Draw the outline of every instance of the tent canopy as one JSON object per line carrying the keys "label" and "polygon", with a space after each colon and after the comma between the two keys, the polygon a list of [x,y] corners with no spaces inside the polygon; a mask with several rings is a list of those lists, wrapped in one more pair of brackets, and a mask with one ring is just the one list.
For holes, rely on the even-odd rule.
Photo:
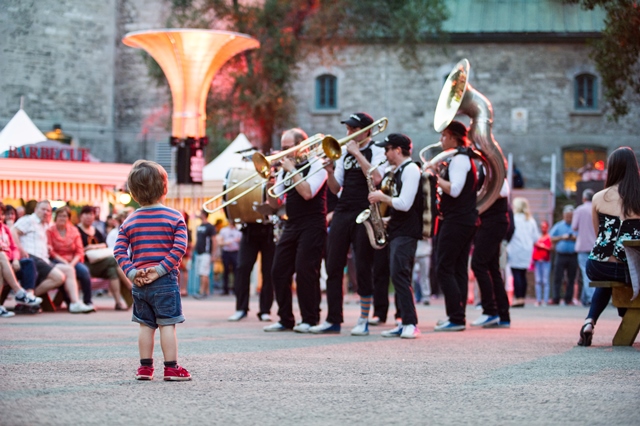
{"label": "tent canopy", "polygon": [[232,143],[221,153],[213,160],[203,168],[203,181],[223,181],[229,169],[234,167],[247,168],[253,168],[253,164],[243,160],[243,154],[239,154],[236,152],[253,148],[253,146],[244,134],[240,133]]}
{"label": "tent canopy", "polygon": [[45,135],[38,129],[23,109],[20,109],[9,122],[0,133],[0,153],[8,151],[10,147],[19,147],[25,145],[46,141],[47,139]]}

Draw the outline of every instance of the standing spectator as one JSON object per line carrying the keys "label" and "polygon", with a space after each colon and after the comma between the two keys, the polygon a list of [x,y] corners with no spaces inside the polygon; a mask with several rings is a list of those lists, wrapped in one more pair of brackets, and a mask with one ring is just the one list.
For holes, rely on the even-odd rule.
{"label": "standing spectator", "polygon": [[581,272],[583,285],[580,297],[583,306],[589,306],[595,289],[588,286],[590,283],[586,273],[586,263],[589,255],[595,243],[596,239],[595,231],[593,226],[592,207],[592,199],[595,191],[589,189],[583,190],[582,198],[583,204],[577,207],[574,212],[572,222],[572,229],[577,232],[577,236],[575,244],[575,250],[577,253],[577,260]]}
{"label": "standing spectator", "polygon": [[187,240],[187,228],[180,213],[161,204],[167,192],[168,177],[166,171],[157,163],[139,159],[133,166],[127,180],[132,197],[142,206],[128,218],[120,229],[114,253],[121,268],[135,284],[132,293],[134,300],[133,316],[132,321],[139,323],[138,343],[140,358],[140,365],[135,376],[136,380],[152,380],[154,372],[153,363],[154,339],[156,329],[160,328],[160,341],[164,359],[164,381],[187,381],[192,379],[190,373],[178,364],[178,348],[175,325],[185,321],[182,311],[178,280],[179,266],[186,250]]}
{"label": "standing spectator", "polygon": [[48,200],[43,200],[37,203],[34,214],[24,216],[17,220],[12,229],[12,235],[20,253],[21,258],[30,258],[34,260],[38,277],[36,283],[35,295],[45,294],[49,291],[64,285],[66,291],[70,301],[68,307],[70,313],[86,313],[94,311],[93,307],[89,306],[78,300],[77,284],[74,267],[62,264],[51,265],[49,258],[49,253],[46,233],[51,217],[51,206]]}
{"label": "standing spectator", "polygon": [[542,221],[540,227],[542,236],[535,242],[533,256],[535,281],[536,301],[535,306],[546,306],[549,299],[549,291],[550,287],[549,283],[550,265],[550,254],[552,245],[550,237],[548,233],[549,229],[549,225],[547,221]]}
{"label": "standing spectator", "polygon": [[93,307],[92,300],[91,275],[87,266],[83,263],[84,255],[84,250],[82,240],[78,229],[69,222],[70,212],[69,207],[65,206],[57,209],[54,215],[54,225],[47,229],[47,237],[50,248],[49,256],[53,262],[68,265],[75,269],[76,276],[83,293],[83,302],[88,306]]}
{"label": "standing spectator", "polygon": [[[573,290],[578,266],[575,248],[576,233],[571,226],[574,209],[573,205],[566,205],[563,209],[563,219],[552,226],[550,233],[551,241],[555,244],[554,281],[554,292],[553,303],[556,305],[562,304],[571,305],[573,302]],[[564,299],[561,298],[561,289],[565,271],[567,275],[567,282]]]}
{"label": "standing spectator", "polygon": [[223,295],[229,295],[229,276],[232,269],[235,277],[237,273],[238,265],[238,254],[240,242],[242,238],[242,233],[236,228],[235,224],[229,221],[225,227],[221,229],[218,237],[224,270],[223,277]]}
{"label": "standing spectator", "polygon": [[517,197],[513,200],[514,224],[515,228],[514,233],[507,247],[509,262],[513,276],[514,290],[514,302],[511,307],[515,308],[524,307],[527,288],[527,284],[526,273],[531,265],[534,246],[539,237],[539,232],[535,221],[531,215],[528,200],[521,197]]}
{"label": "standing spectator", "polygon": [[200,280],[200,292],[198,297],[205,298],[209,296],[209,278],[211,271],[212,264],[215,259],[215,255],[217,251],[215,238],[216,232],[216,228],[212,224],[208,222],[209,213],[202,209],[200,215],[201,223],[196,230],[196,242],[194,259],[196,263],[196,270]]}

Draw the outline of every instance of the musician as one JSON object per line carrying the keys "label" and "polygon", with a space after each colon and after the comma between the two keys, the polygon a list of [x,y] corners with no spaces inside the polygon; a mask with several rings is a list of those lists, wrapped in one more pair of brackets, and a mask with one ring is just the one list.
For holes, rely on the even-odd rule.
{"label": "musician", "polygon": [[238,267],[235,274],[234,291],[236,298],[236,312],[227,320],[232,321],[238,321],[246,317],[249,310],[250,282],[251,274],[259,252],[261,256],[262,285],[259,298],[259,310],[257,314],[260,321],[271,321],[270,312],[274,299],[274,292],[271,274],[275,249],[274,234],[274,225],[268,221],[264,223],[244,223],[241,229],[242,236],[238,256]]}
{"label": "musician", "polygon": [[508,197],[509,193],[508,181],[505,179],[498,199],[484,212],[480,216],[480,224],[474,239],[474,250],[471,264],[480,292],[483,313],[476,321],[472,322],[471,326],[488,327],[499,327],[508,328],[510,325],[509,302],[500,268],[500,255],[502,242],[505,238],[510,224],[508,211],[509,207]]}
{"label": "musician", "polygon": [[382,332],[382,337],[398,337],[411,339],[416,338],[419,334],[417,327],[418,322],[411,284],[415,254],[418,240],[422,238],[422,221],[423,199],[420,189],[421,173],[420,169],[411,159],[412,142],[410,138],[402,134],[394,133],[385,138],[383,142],[376,143],[377,146],[384,147],[387,160],[394,169],[394,185],[392,197],[379,190],[368,194],[369,203],[378,203],[382,202],[390,206],[390,217],[387,227],[390,251],[390,264],[391,278],[396,294],[396,299],[402,319],[402,324],[391,330]]}
{"label": "musician", "polygon": [[[436,259],[436,277],[445,298],[446,313],[449,318],[445,321],[440,321],[434,331],[463,331],[466,327],[465,314],[468,286],[468,260],[472,241],[475,234],[478,218],[476,207],[476,197],[477,179],[475,165],[472,160],[467,137],[467,129],[463,123],[453,120],[443,131],[440,141],[444,150],[455,148],[459,150],[444,167],[437,177],[437,184],[440,195],[440,217],[436,236],[438,251]],[[482,246],[477,249],[483,250]]]}
{"label": "musician", "polygon": [[[273,191],[280,193],[305,178],[304,182],[298,184],[283,195],[280,200],[269,199],[270,204],[276,209],[286,196],[285,202],[287,219],[283,232],[276,246],[272,270],[272,279],[279,308],[278,313],[280,321],[264,328],[265,332],[274,332],[292,330],[302,333],[309,332],[310,328],[318,323],[320,313],[320,266],[326,242],[326,189],[327,173],[320,161],[315,161],[315,156],[297,164],[293,155],[282,159],[282,166],[277,178]],[[281,146],[284,151],[308,138],[302,129],[291,129],[284,132],[281,139]],[[302,322],[296,326],[292,308],[292,294],[291,283],[294,272],[296,276],[297,294],[302,318]],[[308,163],[312,162],[311,166],[291,177],[286,176]]]}
{"label": "musician", "polygon": [[[346,154],[337,161],[334,169],[329,164],[326,168],[328,172],[328,186],[332,193],[341,195],[334,211],[328,238],[328,248],[326,264],[327,276],[326,290],[328,309],[328,314],[325,322],[311,329],[311,333],[340,333],[343,317],[343,275],[349,249],[352,244],[355,261],[357,284],[357,292],[360,297],[361,314],[356,325],[351,331],[351,335],[364,336],[369,334],[368,325],[369,312],[373,298],[373,264],[374,250],[368,238],[365,225],[356,223],[357,216],[370,206],[367,197],[369,192],[366,177],[372,165],[377,165],[384,161],[384,150],[374,145],[371,139],[371,129],[354,137],[346,145]],[[346,125],[348,136],[373,124],[374,120],[370,115],[360,112],[351,115],[340,123]],[[381,181],[381,175],[376,169],[371,176],[375,186]]]}

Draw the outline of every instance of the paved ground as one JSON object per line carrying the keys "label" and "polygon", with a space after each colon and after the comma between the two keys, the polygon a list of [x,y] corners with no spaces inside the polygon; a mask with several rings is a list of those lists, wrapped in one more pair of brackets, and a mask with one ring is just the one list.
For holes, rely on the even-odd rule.
{"label": "paved ground", "polygon": [[[184,299],[184,309],[188,321],[179,327],[180,363],[191,371],[193,382],[138,382],[132,379],[138,363],[137,326],[130,322],[130,312],[115,312],[109,298],[97,298],[98,314],[72,315],[65,312],[0,319],[0,425],[218,424],[223,425],[370,425],[548,424],[640,425],[640,342],[629,348],[611,348],[611,340],[619,321],[613,308],[608,309],[597,326],[592,348],[576,347],[578,332],[587,309],[580,307],[527,308],[512,311],[512,329],[470,330],[458,333],[433,333],[433,324],[445,315],[442,301],[418,308],[422,336],[414,341],[381,338],[379,332],[392,326],[372,327],[371,337],[352,337],[347,334],[359,314],[356,303],[345,304],[346,326],[341,335],[321,336],[264,332],[254,313],[238,324],[225,321],[234,310],[233,297],[218,297],[204,301]],[[162,366],[161,348],[156,343],[155,366]],[[468,319],[472,321],[481,313],[469,306]]]}

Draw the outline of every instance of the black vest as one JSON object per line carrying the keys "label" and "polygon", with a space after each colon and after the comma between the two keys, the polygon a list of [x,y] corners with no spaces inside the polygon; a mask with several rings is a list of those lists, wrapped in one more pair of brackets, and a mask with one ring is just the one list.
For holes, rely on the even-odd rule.
{"label": "black vest", "polygon": [[[418,239],[422,239],[422,225],[423,195],[421,189],[421,177],[413,203],[408,211],[399,211],[390,207],[390,219],[387,228],[388,235],[390,240],[403,236],[410,237]],[[401,193],[403,184],[402,179],[402,175],[404,170],[407,165],[412,164],[412,162],[406,162],[395,171],[395,180],[394,197]]]}
{"label": "black vest", "polygon": [[[326,215],[327,211],[326,202],[326,195],[327,185],[325,181],[316,196],[306,201],[298,192],[296,188],[289,190],[286,194],[286,203],[287,223],[292,225],[303,223],[306,225],[321,224],[326,227]],[[293,184],[292,180],[287,179],[282,182],[286,189]],[[309,174],[311,167],[307,167],[301,174],[306,177]],[[307,162],[297,165],[297,168],[305,165]]]}
{"label": "black vest", "polygon": [[[335,209],[336,212],[345,211],[355,211],[359,212],[369,207],[369,203],[367,197],[369,192],[367,182],[360,165],[356,159],[352,154],[347,153],[343,159],[344,169],[342,191],[337,205]],[[371,162],[372,156],[371,143],[361,152],[369,163]]]}
{"label": "black vest", "polygon": [[[475,164],[471,161],[469,152],[467,148],[458,148],[458,152],[453,156],[464,155],[468,157],[471,163],[471,167],[467,174],[464,186],[459,196],[455,198],[443,192],[440,199],[439,210],[444,220],[449,221],[454,221],[462,225],[473,226],[475,225],[478,217],[478,213],[476,207],[476,191],[477,181]],[[450,181],[449,170],[447,165],[443,178]]]}

